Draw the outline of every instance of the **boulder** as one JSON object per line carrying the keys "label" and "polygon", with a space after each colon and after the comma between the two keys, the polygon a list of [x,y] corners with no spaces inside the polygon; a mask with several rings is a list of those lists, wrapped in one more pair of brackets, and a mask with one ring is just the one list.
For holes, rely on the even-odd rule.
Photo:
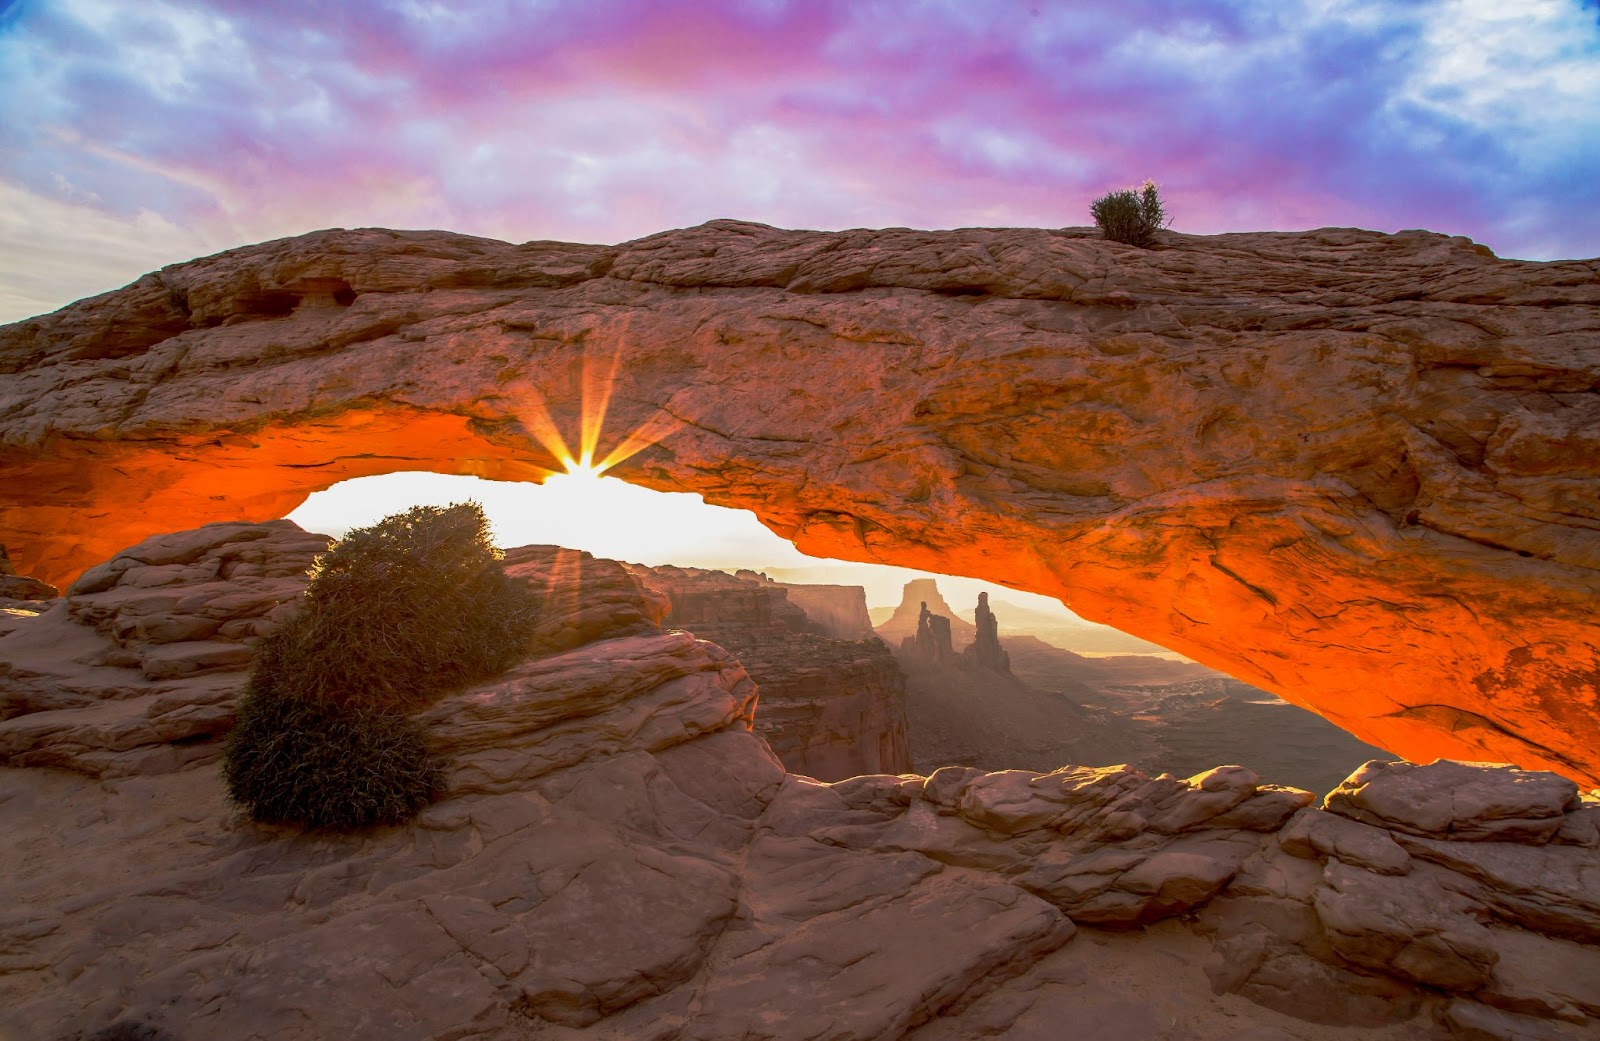
{"label": "boulder", "polygon": [[1579,807],[1578,786],[1565,777],[1543,771],[1526,771],[1504,764],[1470,764],[1441,759],[1428,764],[1374,760],[1365,765],[1325,798],[1324,808],[1348,818],[1418,836],[1454,840],[1550,841],[1564,825],[1568,811]]}
{"label": "boulder", "polygon": [[[1593,1032],[1600,982],[1600,851],[1583,843],[1554,841],[1552,836],[1581,834],[1591,808],[1560,779],[1492,764],[1367,764],[1329,797],[1326,809],[1304,809],[1241,867],[1228,891],[1205,907],[1203,925],[1232,956],[1211,969],[1217,988],[1252,997],[1294,1015],[1301,1005],[1325,1021],[1376,1024],[1407,1017],[1417,1009],[1418,993],[1394,984],[1417,985],[1456,998],[1441,1008],[1439,1021],[1457,1037],[1550,1038],[1569,1036],[1565,1024]],[[1451,801],[1450,785],[1462,794]]]}
{"label": "boulder", "polygon": [[332,541],[326,536],[308,533],[289,521],[271,521],[260,524],[218,523],[183,532],[153,536],[87,571],[66,592],[68,611],[75,620],[100,632],[115,644],[102,663],[141,669],[148,680],[209,672],[247,668],[253,646],[290,611],[307,585],[307,572]]}

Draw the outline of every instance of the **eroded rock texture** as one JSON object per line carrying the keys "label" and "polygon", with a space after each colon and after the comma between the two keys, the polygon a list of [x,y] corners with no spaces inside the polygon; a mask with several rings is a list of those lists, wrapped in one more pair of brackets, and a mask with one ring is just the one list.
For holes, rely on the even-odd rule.
{"label": "eroded rock texture", "polygon": [[306,587],[308,570],[329,544],[329,537],[306,532],[287,520],[259,524],[215,523],[190,531],[154,536],[87,570],[62,598],[0,636],[0,761],[17,766],[53,766],[105,778],[174,770],[216,757],[215,739],[232,728],[234,704],[258,642],[291,610]]}
{"label": "eroded rock texture", "polygon": [[[268,580],[318,545],[291,525],[217,525],[136,546],[79,591],[0,639],[5,659],[43,659],[50,639],[63,667],[99,648],[101,682],[56,705],[25,705],[0,727],[7,743],[32,719],[30,754],[5,745],[0,794],[8,835],[0,854],[0,1035],[22,1038],[96,1037],[112,1023],[143,1024],[115,1036],[291,1041],[510,1041],[543,1036],[600,1041],[867,1041],[1059,1038],[1064,1022],[1085,1037],[1329,1041],[1321,1022],[1364,1026],[1357,1036],[1397,1041],[1429,1036],[1502,1039],[1593,1037],[1600,1006],[1600,802],[1555,775],[1453,764],[1370,764],[1314,810],[1310,793],[1263,783],[1250,769],[1226,765],[1183,780],[1121,767],[861,776],[831,785],[786,773],[752,726],[757,690],[727,651],[684,632],[652,631],[664,603],[616,563],[542,546],[513,553],[513,569],[542,588],[548,612],[536,653],[493,680],[446,696],[420,715],[431,744],[450,761],[447,793],[411,824],[344,837],[252,825],[224,802],[211,750],[244,674],[236,668],[153,676],[140,655],[155,634],[256,597],[242,641],[272,624]],[[70,611],[73,597],[101,597],[94,611]],[[115,729],[106,707],[130,708]]]}
{"label": "eroded rock texture", "polygon": [[1463,238],[1354,231],[1164,237],[1162,249],[1138,251],[1082,230],[793,232],[730,221],[609,246],[500,242],[444,233],[324,232],[247,247],[152,274],[124,289],[0,330],[0,528],[20,571],[57,584],[149,533],[204,521],[282,517],[310,492],[351,476],[414,468],[532,481],[558,465],[552,433],[577,443],[583,410],[606,410],[597,457],[634,452],[614,470],[629,481],[750,509],[807,552],[980,576],[1063,598],[1078,613],[1160,642],[1320,712],[1365,739],[1419,761],[1442,755],[1552,768],[1589,784],[1600,780],[1600,648],[1592,607],[1600,595],[1600,263],[1501,261]]}
{"label": "eroded rock texture", "polygon": [[1423,767],[1405,763],[1370,763],[1328,796],[1322,809],[1304,809],[1243,865],[1224,897],[1209,905],[1201,925],[1215,934],[1218,947],[1208,969],[1216,986],[1305,1018],[1333,1023],[1389,1023],[1415,1004],[1417,986],[1453,997],[1440,1016],[1458,1038],[1535,1038],[1559,1036],[1527,1016],[1593,1026],[1600,999],[1600,792],[1581,798],[1575,785],[1551,774],[1440,761]]}
{"label": "eroded rock texture", "polygon": [[[671,604],[663,625],[687,629],[733,653],[759,687],[760,707],[754,727],[788,771],[830,782],[864,774],[896,774],[912,770],[906,708],[906,679],[889,648],[872,634],[842,639],[815,631],[828,628],[792,602],[795,591],[806,587],[774,583],[749,570],[733,575],[714,570],[629,564],[628,568],[648,588],[662,593]],[[828,592],[818,600],[831,607],[839,598]],[[851,601],[858,600],[865,615],[864,595],[858,586]]]}

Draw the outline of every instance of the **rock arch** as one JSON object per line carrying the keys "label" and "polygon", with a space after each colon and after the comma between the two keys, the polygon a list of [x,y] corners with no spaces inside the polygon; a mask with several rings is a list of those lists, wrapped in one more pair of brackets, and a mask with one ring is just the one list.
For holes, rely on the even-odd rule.
{"label": "rock arch", "polygon": [[410,468],[536,481],[588,444],[628,481],[749,509],[806,552],[984,577],[1063,598],[1078,612],[1170,646],[1314,709],[1360,736],[1407,756],[1508,760],[1600,785],[1600,303],[1600,262],[1504,262],[1463,238],[1332,229],[1302,233],[1167,237],[1151,252],[1106,242],[1087,229],[801,232],[723,220],[615,246],[503,242],[435,232],[329,231],[252,246],[165,269],[122,289],[0,330],[0,533],[20,571],[60,582],[148,534],[220,519],[281,517],[311,492],[350,477]]}

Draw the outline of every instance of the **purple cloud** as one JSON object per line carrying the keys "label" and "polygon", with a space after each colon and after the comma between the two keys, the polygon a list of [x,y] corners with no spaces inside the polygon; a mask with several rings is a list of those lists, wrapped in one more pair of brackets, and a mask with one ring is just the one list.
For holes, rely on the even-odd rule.
{"label": "purple cloud", "polygon": [[0,6],[0,182],[111,221],[149,214],[229,243],[333,225],[441,226],[513,239],[552,237],[613,241],[722,215],[819,228],[865,225],[1084,224],[1094,195],[1151,176],[1162,182],[1179,230],[1206,232],[1351,224],[1390,230],[1421,226],[1472,236],[1513,257],[1600,254],[1599,35],[1592,2],[1531,0],[1507,23],[1488,1],[1344,4],[1337,18],[1308,2],[1126,0],[1095,7],[1055,2],[858,4],[837,0],[566,0],[465,5],[417,0],[338,6],[315,2],[22,0]]}

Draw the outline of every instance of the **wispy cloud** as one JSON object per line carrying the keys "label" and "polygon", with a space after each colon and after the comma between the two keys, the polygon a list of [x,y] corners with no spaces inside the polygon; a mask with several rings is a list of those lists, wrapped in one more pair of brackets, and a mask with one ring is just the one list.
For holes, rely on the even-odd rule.
{"label": "wispy cloud", "polygon": [[[1592,2],[1525,0],[1511,12],[1493,0],[1120,0],[1116,3],[786,0],[499,0],[471,5],[415,0],[356,5],[238,0],[25,0],[0,7],[0,182],[46,220],[11,220],[53,250],[101,249],[85,266],[127,280],[159,258],[327,226],[437,226],[516,240],[544,237],[610,242],[725,215],[802,227],[1085,224],[1089,199],[1108,188],[1156,176],[1181,229],[1202,232],[1350,224],[1389,230],[1423,226],[1484,240],[1504,255],[1544,257],[1600,254],[1600,28]],[[0,318],[67,301],[37,277]],[[0,284],[28,268],[27,243],[0,238]],[[59,292],[83,294],[88,273]]]}

